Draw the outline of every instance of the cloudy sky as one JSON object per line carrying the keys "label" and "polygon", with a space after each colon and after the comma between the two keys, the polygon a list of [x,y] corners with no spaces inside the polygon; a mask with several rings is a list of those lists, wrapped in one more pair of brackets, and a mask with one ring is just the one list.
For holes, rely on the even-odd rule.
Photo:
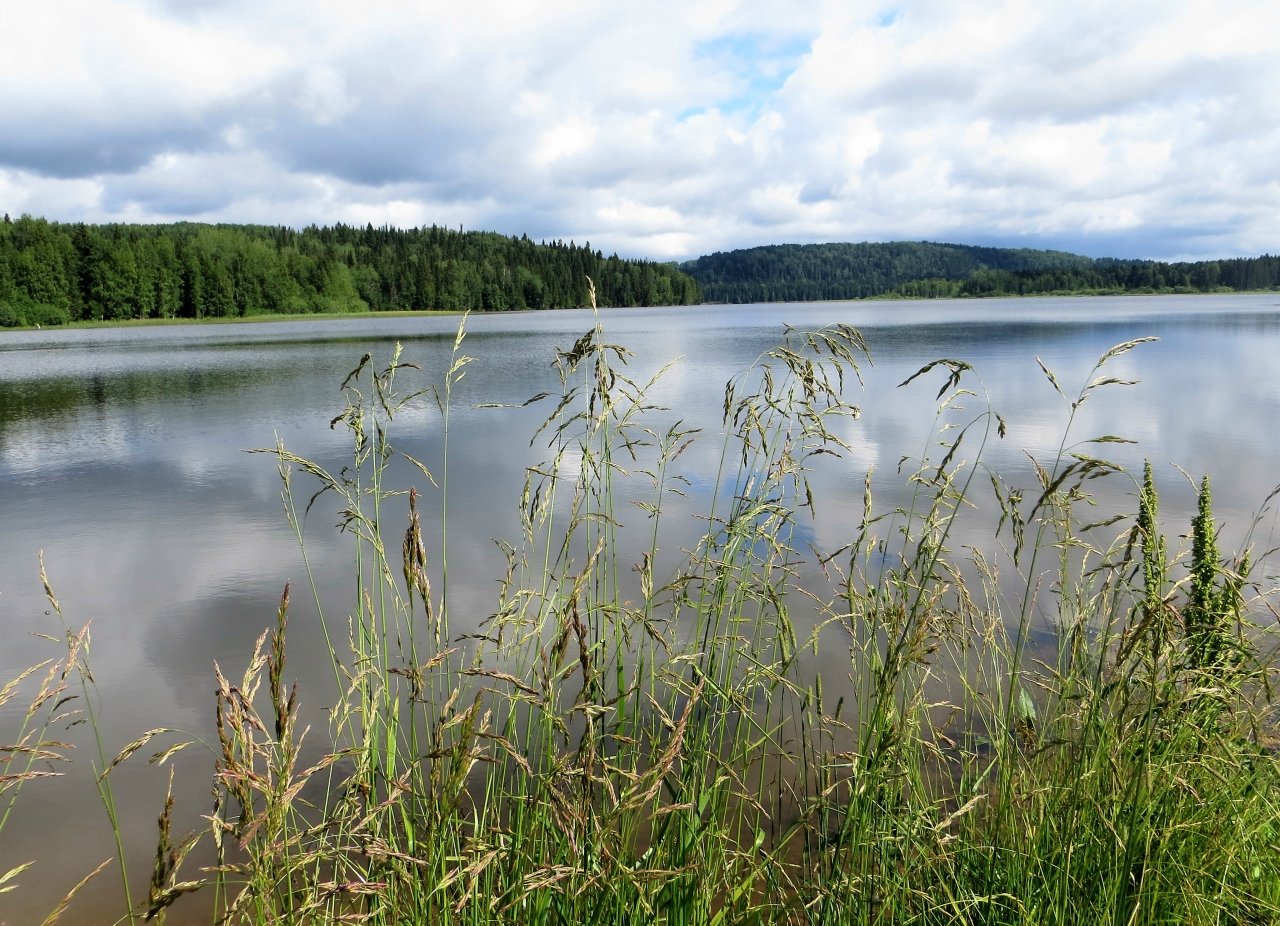
{"label": "cloudy sky", "polygon": [[506,0],[0,0],[0,210],[64,221],[211,221],[292,224],[446,225],[589,242],[607,252],[672,260],[763,243],[919,239],[1068,249],[1092,255],[1173,259],[1255,255],[1280,248],[1280,4],[1271,0]]}

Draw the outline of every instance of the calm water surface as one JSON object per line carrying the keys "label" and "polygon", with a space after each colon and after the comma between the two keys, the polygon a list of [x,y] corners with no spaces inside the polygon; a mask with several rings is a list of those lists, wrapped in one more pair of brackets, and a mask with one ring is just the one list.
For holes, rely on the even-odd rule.
{"label": "calm water surface", "polygon": [[[343,406],[338,384],[366,350],[385,361],[397,340],[420,370],[412,384],[438,383],[448,362],[458,319],[426,317],[0,334],[0,681],[53,652],[36,634],[60,632],[37,581],[40,550],[70,624],[92,623],[92,656],[108,753],[149,727],[173,726],[207,738],[212,728],[212,662],[240,672],[255,638],[271,620],[284,581],[295,581],[290,673],[302,679],[304,701],[317,713],[333,695],[300,555],[281,510],[279,477],[272,459],[243,452],[284,442],[290,450],[336,470],[347,458],[347,438],[328,424]],[[1212,474],[1225,547],[1243,538],[1257,508],[1280,479],[1280,297],[1274,295],[778,305],[606,311],[606,336],[634,351],[631,373],[641,379],[680,357],[654,390],[657,424],[681,419],[706,433],[682,462],[691,484],[689,502],[673,511],[663,549],[674,556],[698,534],[693,512],[707,499],[719,454],[723,384],[778,341],[785,323],[803,329],[841,321],[865,333],[874,361],[850,396],[865,413],[843,431],[854,451],[817,475],[818,509],[801,538],[827,551],[843,545],[861,508],[863,476],[872,469],[883,503],[896,503],[898,459],[922,454],[929,443],[938,378],[901,389],[896,385],[929,360],[947,356],[970,362],[1011,430],[982,454],[986,465],[1031,488],[1028,454],[1051,462],[1070,412],[1036,365],[1038,355],[1073,398],[1100,354],[1118,342],[1147,335],[1160,338],[1116,360],[1107,371],[1140,384],[1100,391],[1080,410],[1073,436],[1122,435],[1140,443],[1104,447],[1105,455],[1134,468],[1153,458],[1170,533],[1185,531],[1195,494],[1179,470]],[[545,446],[529,442],[544,409],[476,409],[479,403],[516,403],[558,385],[551,359],[593,324],[590,313],[568,311],[471,317],[464,352],[475,358],[455,392],[450,432],[450,590],[456,631],[490,614],[502,561],[491,539],[516,537],[515,511],[525,468],[543,458]],[[0,923],[37,922],[79,877],[110,854],[109,831],[88,779],[92,740],[76,728],[77,759],[62,780],[31,783],[0,838],[0,871],[34,858],[20,893],[0,896]],[[136,880],[145,885],[164,774],[139,763],[117,782]],[[320,502],[307,522],[309,553],[329,610],[347,613],[351,591],[348,545],[333,529],[334,511]],[[438,415],[422,402],[400,421],[400,448],[439,469],[442,431]],[[192,750],[180,765],[192,781],[181,795],[188,821],[207,811],[207,757]],[[1134,508],[1132,482],[1122,476],[1097,486],[1101,507]],[[97,904],[113,904],[118,886],[105,875],[80,909],[84,923],[105,921]],[[419,478],[430,532],[438,529],[439,497]],[[1275,516],[1265,514],[1255,533],[1259,548],[1275,545]],[[0,742],[8,742],[21,714],[0,707]]]}

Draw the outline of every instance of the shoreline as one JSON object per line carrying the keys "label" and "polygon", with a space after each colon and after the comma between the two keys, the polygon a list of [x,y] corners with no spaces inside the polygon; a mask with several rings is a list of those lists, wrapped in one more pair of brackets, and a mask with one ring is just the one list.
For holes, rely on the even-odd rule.
{"label": "shoreline", "polygon": [[442,316],[457,316],[465,313],[455,310],[394,310],[382,312],[307,313],[272,314],[226,317],[122,319],[108,320],[77,320],[64,325],[34,326],[18,326],[2,330],[14,331],[94,329],[164,326],[247,324],[275,322],[296,322],[314,320],[342,320],[385,317]]}
{"label": "shoreline", "polygon": [[[327,313],[289,313],[226,317],[121,319],[109,320],[79,320],[60,325],[0,327],[0,331],[72,330],[164,326],[250,324],[274,322],[298,322],[320,320],[345,320],[369,318],[447,317],[467,314],[502,315],[517,312],[554,312],[562,309],[533,309],[490,311],[443,309],[425,309]],[[702,307],[744,305],[803,304],[827,302],[847,302],[851,303],[965,301],[1024,299],[1129,297],[1163,296],[1253,295],[1280,294],[1277,290],[1260,289],[1256,290],[1226,290],[1210,293],[1195,291],[1060,291],[1028,294],[1000,293],[932,297],[890,294],[839,299],[785,300],[743,303],[710,301],[688,305],[662,307],[677,309],[694,309]]]}

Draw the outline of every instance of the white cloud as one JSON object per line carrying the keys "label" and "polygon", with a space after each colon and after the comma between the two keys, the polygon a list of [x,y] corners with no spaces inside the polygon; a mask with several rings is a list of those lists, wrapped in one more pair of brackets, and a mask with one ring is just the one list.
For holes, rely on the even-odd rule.
{"label": "white cloud", "polygon": [[501,0],[455,5],[426,2],[164,2],[160,0],[52,0],[42,3],[0,2],[7,61],[0,79],[0,208],[66,220],[174,220],[462,224],[540,239],[590,240],[604,250],[666,259],[772,241],[921,238],[1062,247],[1121,256],[1202,257],[1274,251],[1280,153],[1280,5],[1259,0],[1001,3],[702,0],[649,3]]}

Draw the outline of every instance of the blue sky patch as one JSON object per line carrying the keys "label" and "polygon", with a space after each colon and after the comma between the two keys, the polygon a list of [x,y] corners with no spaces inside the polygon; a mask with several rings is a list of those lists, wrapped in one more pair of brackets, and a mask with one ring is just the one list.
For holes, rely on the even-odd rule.
{"label": "blue sky patch", "polygon": [[715,61],[722,69],[734,77],[740,91],[735,95],[711,102],[708,107],[693,107],[679,114],[682,120],[713,106],[723,112],[732,113],[757,110],[785,84],[811,46],[811,37],[779,37],[764,33],[747,32],[730,34],[696,45],[694,52],[696,58]]}

